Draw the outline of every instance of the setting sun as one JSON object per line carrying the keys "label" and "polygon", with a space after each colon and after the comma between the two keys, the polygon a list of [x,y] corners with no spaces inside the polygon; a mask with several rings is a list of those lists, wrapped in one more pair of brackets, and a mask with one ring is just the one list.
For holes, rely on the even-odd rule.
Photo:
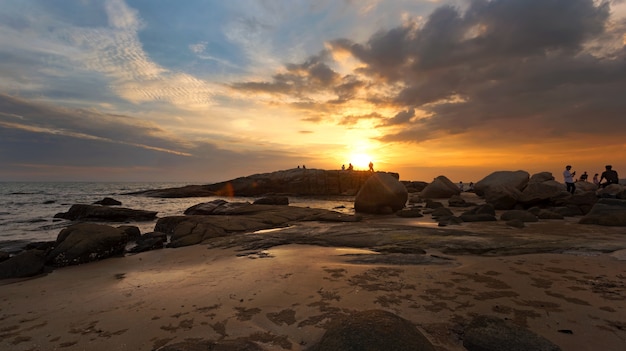
{"label": "setting sun", "polygon": [[369,168],[369,164],[372,159],[369,155],[362,153],[358,153],[360,154],[354,154],[350,157],[350,161],[356,170],[365,170]]}

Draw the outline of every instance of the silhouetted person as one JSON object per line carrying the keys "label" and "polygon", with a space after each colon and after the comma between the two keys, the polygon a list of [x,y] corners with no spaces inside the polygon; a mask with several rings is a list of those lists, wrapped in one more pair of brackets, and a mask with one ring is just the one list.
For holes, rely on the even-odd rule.
{"label": "silhouetted person", "polygon": [[301,167],[304,169],[306,169],[306,166],[304,165]]}
{"label": "silhouetted person", "polygon": [[460,181],[459,184],[459,188],[462,193],[464,190],[464,185],[462,181]]}
{"label": "silhouetted person", "polygon": [[585,182],[587,182],[588,178],[588,175],[586,171],[583,171],[585,172],[581,175],[579,180]]}
{"label": "silhouetted person", "polygon": [[341,166],[342,171],[345,170],[345,164],[342,164],[342,168]]}
{"label": "silhouetted person", "polygon": [[349,165],[347,169],[347,170],[352,171],[353,170],[353,166],[350,162]]}
{"label": "silhouetted person", "polygon": [[593,182],[596,186],[599,186],[599,175],[597,172],[596,175],[595,173],[592,180]]}
{"label": "silhouetted person", "polygon": [[369,166],[369,171],[374,172],[374,167],[373,162],[370,161]]}
{"label": "silhouetted person", "polygon": [[[619,180],[617,172],[613,170],[611,165],[606,165],[605,168],[606,169],[601,175],[601,177],[599,181],[602,188],[604,188],[609,185],[612,184],[618,184]],[[607,182],[602,183],[602,182],[605,178]]]}
{"label": "silhouetted person", "polygon": [[572,169],[571,165],[567,165],[565,170],[563,172],[564,181],[566,185],[566,189],[568,193],[574,194],[576,188],[573,177],[576,173],[575,171],[573,172],[569,171]]}

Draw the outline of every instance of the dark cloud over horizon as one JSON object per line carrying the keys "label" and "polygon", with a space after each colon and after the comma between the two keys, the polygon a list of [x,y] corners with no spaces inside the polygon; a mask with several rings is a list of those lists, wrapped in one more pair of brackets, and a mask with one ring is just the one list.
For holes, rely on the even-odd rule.
{"label": "dark cloud over horizon", "polygon": [[[377,32],[364,43],[357,43],[345,38],[328,41],[329,49],[300,64],[287,64],[285,73],[276,74],[271,81],[236,83],[233,87],[240,90],[261,92],[292,97],[298,107],[308,106],[309,121],[337,120],[332,114],[333,108],[351,102],[372,105],[372,112],[362,114],[367,119],[384,108],[392,108],[396,113],[385,115],[378,126],[390,128],[380,141],[416,143],[449,135],[463,134],[471,130],[520,126],[529,141],[591,133],[597,133],[615,136],[626,126],[626,101],[622,97],[626,87],[626,23],[611,21],[610,3],[584,0],[472,0],[464,11],[452,6],[440,6],[421,24],[415,20],[398,27]],[[346,52],[361,63],[352,72],[340,74],[332,55]],[[506,133],[493,132],[493,142],[510,140]],[[343,124],[355,124],[354,115],[339,120]],[[332,97],[319,99],[321,91]]]}

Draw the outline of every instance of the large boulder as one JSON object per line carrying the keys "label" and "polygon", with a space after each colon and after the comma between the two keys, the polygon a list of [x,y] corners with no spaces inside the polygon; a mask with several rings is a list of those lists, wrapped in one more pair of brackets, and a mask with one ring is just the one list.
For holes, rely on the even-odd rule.
{"label": "large boulder", "polygon": [[460,188],[446,177],[444,176],[438,176],[420,192],[420,196],[425,199],[444,198],[449,198],[455,195],[459,195],[461,192]]}
{"label": "large boulder", "polygon": [[594,224],[608,226],[626,226],[626,200],[602,198],[598,200],[588,213],[578,222],[581,224]]}
{"label": "large boulder", "polygon": [[64,266],[84,263],[124,254],[126,244],[128,243],[128,237],[125,231],[111,226],[91,223],[80,223],[68,227],[62,230],[57,237],[56,244],[53,250],[47,254],[47,262],[55,266]]}
{"label": "large boulder", "polygon": [[147,221],[155,219],[158,212],[154,211],[138,210],[120,207],[115,207],[81,204],[73,204],[67,212],[63,213],[58,213],[53,217],[71,220],[87,220],[94,221],[115,222],[138,221]]}
{"label": "large boulder", "polygon": [[604,188],[597,190],[596,194],[600,197],[605,198],[611,198],[626,199],[626,187],[622,185],[618,184],[610,184]]}
{"label": "large boulder", "polygon": [[0,279],[30,277],[42,273],[45,265],[45,253],[41,250],[26,250],[0,263]]}
{"label": "large boulder", "polygon": [[379,214],[385,213],[396,212],[404,208],[407,202],[408,197],[408,193],[404,185],[394,177],[389,174],[376,172],[365,183],[356,195],[354,208],[356,212]]}
{"label": "large boulder", "polygon": [[507,210],[515,208],[519,201],[522,197],[522,192],[515,187],[502,185],[503,186],[492,186],[485,189],[484,195],[485,201],[489,204],[493,205],[496,210]]}
{"label": "large boulder", "polygon": [[559,347],[547,339],[509,321],[506,321],[499,318],[487,316],[478,316],[473,319],[465,330],[463,340],[463,346],[469,351],[499,351],[503,350],[512,351],[560,351]]}
{"label": "large boulder", "polygon": [[566,192],[564,185],[554,180],[546,180],[541,182],[537,181],[531,181],[523,190],[519,202],[526,206],[526,207],[540,205],[548,205],[555,199],[569,196],[570,194]]}
{"label": "large boulder", "polygon": [[555,180],[555,179],[551,172],[543,172],[537,173],[532,175],[529,180],[529,184],[532,183],[541,183],[547,181],[551,181]]}
{"label": "large boulder", "polygon": [[512,188],[521,191],[524,189],[529,182],[529,173],[525,171],[520,170],[516,171],[499,171],[492,173],[475,184],[474,187],[475,193],[480,196],[485,196],[488,190],[492,188]]}
{"label": "large boulder", "polygon": [[322,351],[335,350],[340,351],[380,351],[384,350],[405,351],[434,351],[435,347],[430,342],[411,322],[390,312],[379,310],[369,310],[360,312],[356,312],[346,317],[333,320],[319,342],[307,351]]}

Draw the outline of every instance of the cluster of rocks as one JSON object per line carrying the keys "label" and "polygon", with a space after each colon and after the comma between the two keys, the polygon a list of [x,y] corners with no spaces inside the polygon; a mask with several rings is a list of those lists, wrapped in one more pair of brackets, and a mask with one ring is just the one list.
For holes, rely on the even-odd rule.
{"label": "cluster of rocks", "polygon": [[[420,192],[412,195],[409,201],[410,207],[397,214],[404,217],[409,217],[409,211],[414,216],[421,215],[414,204],[426,202],[425,211],[438,220],[440,225],[457,224],[464,222],[495,221],[496,210],[505,210],[500,219],[513,226],[522,227],[524,222],[535,222],[541,219],[562,219],[566,217],[583,216],[578,223],[614,226],[626,226],[626,187],[618,184],[613,184],[599,190],[595,184],[586,182],[578,182],[575,194],[567,193],[564,184],[557,182],[550,172],[543,172],[532,175],[522,170],[518,171],[499,171],[491,174],[475,184],[474,192],[483,199],[486,204],[481,206],[465,202],[461,195],[461,189],[444,176],[437,177]],[[443,204],[431,199],[448,199],[449,207],[473,207],[459,216],[454,216],[451,210],[444,208]]]}
{"label": "cluster of rocks", "polygon": [[[231,203],[221,200],[198,204],[185,210],[184,215],[159,218],[153,231],[142,235],[138,227],[129,225],[113,226],[100,222],[119,222],[153,220],[158,212],[107,206],[80,204],[72,205],[68,212],[58,214],[54,217],[66,219],[76,222],[61,230],[55,241],[34,243],[28,245],[25,250],[13,256],[7,254],[0,256],[0,279],[30,277],[60,267],[86,263],[112,257],[169,247],[178,247],[198,244],[210,239],[239,232],[248,232],[285,226],[294,221],[315,221],[348,222],[358,221],[359,217],[328,210],[285,206],[289,202],[287,197],[265,197],[253,202]],[[114,203],[108,199],[106,203]]]}

